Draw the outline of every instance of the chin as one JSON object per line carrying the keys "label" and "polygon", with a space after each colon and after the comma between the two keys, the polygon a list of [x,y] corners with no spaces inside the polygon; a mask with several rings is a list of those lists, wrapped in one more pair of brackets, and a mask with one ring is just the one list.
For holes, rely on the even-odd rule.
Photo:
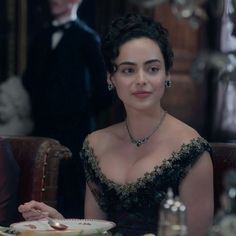
{"label": "chin", "polygon": [[51,6],[50,10],[53,17],[56,18],[62,17],[68,14],[67,9],[65,9],[59,6],[55,5],[54,5],[52,6]]}
{"label": "chin", "polygon": [[54,18],[58,18],[62,16],[63,16],[63,14],[60,10],[54,9],[50,11],[52,12],[51,13]]}

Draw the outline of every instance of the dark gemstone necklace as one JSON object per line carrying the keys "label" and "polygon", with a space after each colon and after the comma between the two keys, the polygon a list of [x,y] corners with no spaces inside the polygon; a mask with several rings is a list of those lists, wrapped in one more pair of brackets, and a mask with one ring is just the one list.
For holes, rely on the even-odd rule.
{"label": "dark gemstone necklace", "polygon": [[145,137],[138,139],[136,139],[132,136],[128,126],[127,119],[125,121],[126,128],[130,139],[132,141],[130,142],[134,144],[138,147],[139,147],[144,144],[147,143],[147,142],[154,133],[158,130],[162,123],[164,119],[167,112],[165,110],[163,114],[164,115],[162,115],[160,120],[157,125],[152,131],[150,134]]}

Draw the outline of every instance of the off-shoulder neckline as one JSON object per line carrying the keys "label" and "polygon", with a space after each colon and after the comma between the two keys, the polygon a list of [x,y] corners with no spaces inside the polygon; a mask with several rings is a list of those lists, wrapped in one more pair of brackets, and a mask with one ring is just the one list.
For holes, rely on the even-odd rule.
{"label": "off-shoulder neckline", "polygon": [[[164,159],[160,165],[156,165],[153,169],[152,171],[148,172],[148,171],[144,173],[144,175],[136,179],[134,182],[130,183],[123,184],[117,183],[114,181],[108,178],[102,171],[99,165],[99,162],[96,156],[93,148],[90,144],[88,139],[86,138],[84,142],[82,150],[86,151],[86,155],[88,158],[87,162],[88,161],[92,166],[91,166],[94,171],[95,175],[100,179],[100,181],[108,186],[108,188],[112,188],[116,190],[119,194],[126,193],[128,189],[129,190],[128,192],[132,190],[133,191],[137,190],[137,189],[145,184],[149,181],[154,179],[157,175],[162,173],[164,169],[171,167],[171,164],[175,161],[179,159],[181,159],[182,154],[188,154],[190,149],[193,147],[199,148],[199,152],[202,151],[202,148],[204,145],[209,146],[209,148],[205,148],[204,150],[208,151],[210,150],[210,145],[208,143],[204,138],[199,136],[190,140],[189,143],[183,143],[180,147],[178,151],[174,151],[170,154],[169,158]],[[200,152],[199,155],[201,154]]]}

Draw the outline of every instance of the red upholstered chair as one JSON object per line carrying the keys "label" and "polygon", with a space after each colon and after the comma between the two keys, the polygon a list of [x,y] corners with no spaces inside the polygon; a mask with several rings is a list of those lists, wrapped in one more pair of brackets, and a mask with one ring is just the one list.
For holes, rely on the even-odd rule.
{"label": "red upholstered chair", "polygon": [[222,193],[224,190],[223,183],[223,179],[224,175],[227,170],[234,169],[236,170],[236,143],[211,143],[211,145],[213,149],[213,158],[214,178],[214,195],[215,207],[215,211],[216,213],[220,206],[220,197]]}
{"label": "red upholstered chair", "polygon": [[[19,204],[32,200],[42,201],[49,205],[54,207],[56,206],[57,184],[58,172],[60,160],[63,158],[69,158],[71,154],[70,150],[64,146],[63,146],[57,141],[53,139],[48,138],[30,137],[22,137],[8,136],[3,138],[10,143],[12,150],[14,156],[17,161],[20,168],[19,193]],[[22,219],[19,215],[18,219],[21,220]]]}

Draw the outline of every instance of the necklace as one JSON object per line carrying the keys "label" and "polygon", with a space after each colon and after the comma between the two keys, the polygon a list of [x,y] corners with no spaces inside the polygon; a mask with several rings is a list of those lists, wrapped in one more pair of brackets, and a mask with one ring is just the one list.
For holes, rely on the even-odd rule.
{"label": "necklace", "polygon": [[130,142],[134,144],[138,147],[139,147],[144,144],[147,143],[147,142],[154,133],[158,130],[162,123],[164,119],[167,112],[165,110],[160,120],[157,125],[149,135],[143,138],[137,139],[136,139],[132,136],[128,126],[127,119],[125,121],[126,128],[130,139],[132,141]]}

